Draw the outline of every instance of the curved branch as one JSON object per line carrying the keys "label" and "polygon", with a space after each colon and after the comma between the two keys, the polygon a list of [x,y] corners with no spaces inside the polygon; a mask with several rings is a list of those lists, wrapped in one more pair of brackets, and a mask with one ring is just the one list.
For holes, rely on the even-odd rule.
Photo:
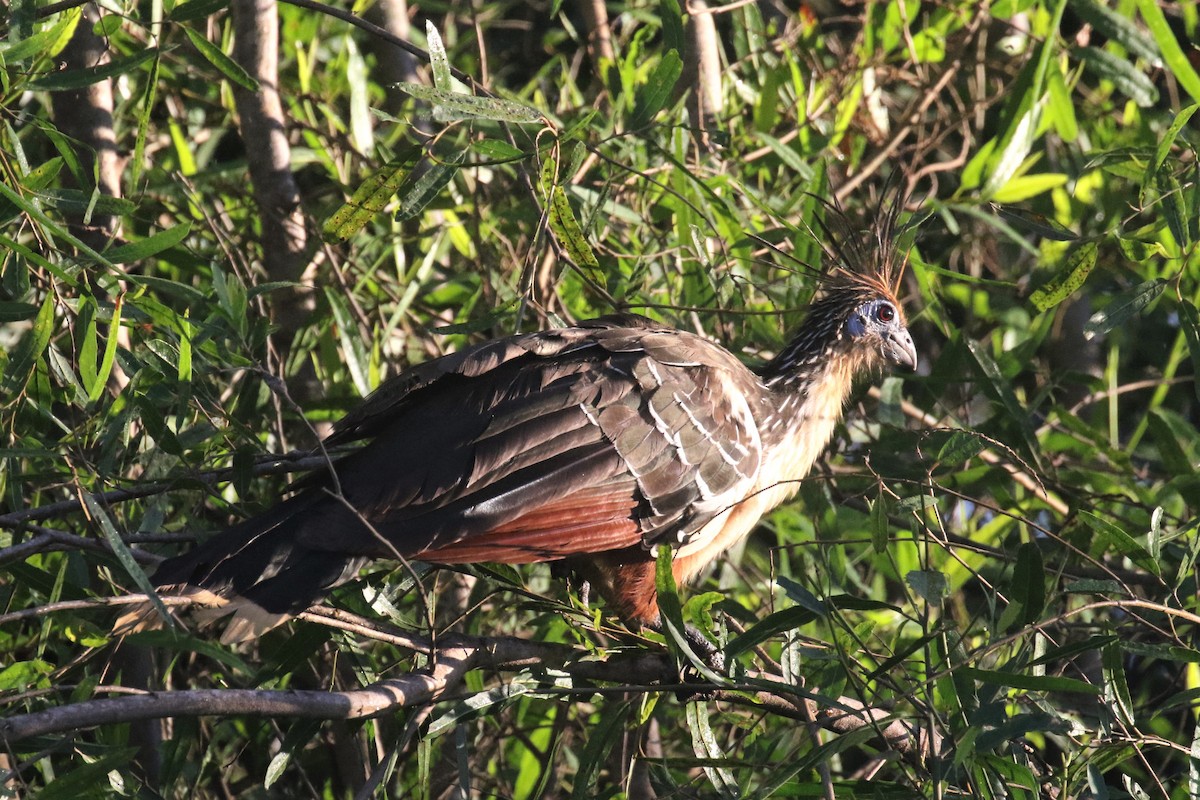
{"label": "curved branch", "polygon": [[[752,685],[679,684],[678,667],[667,652],[645,650],[614,652],[601,661],[590,657],[590,652],[567,645],[532,641],[514,637],[487,638],[458,635],[439,637],[436,648],[431,638],[397,631],[393,637],[370,626],[371,636],[431,655],[432,664],[428,668],[350,691],[217,689],[152,692],[125,697],[94,699],[0,720],[0,741],[8,745],[30,737],[62,733],[98,726],[169,717],[234,716],[346,720],[373,717],[402,708],[425,705],[445,698],[472,669],[502,671],[554,669],[558,677],[540,692],[590,696],[618,692],[708,692],[709,700],[752,705],[759,710],[800,719],[813,719],[827,730],[840,734],[873,727],[884,745],[918,764],[941,749],[940,735],[898,719],[892,712],[868,706],[854,698],[842,697],[823,709],[816,699],[786,692],[787,683],[779,676],[760,674]],[[306,618],[359,634],[368,622],[348,613],[324,610],[305,613]],[[780,687],[779,692],[762,688],[764,681]],[[596,687],[593,682],[616,684],[612,687]],[[754,688],[753,701],[744,693]]]}

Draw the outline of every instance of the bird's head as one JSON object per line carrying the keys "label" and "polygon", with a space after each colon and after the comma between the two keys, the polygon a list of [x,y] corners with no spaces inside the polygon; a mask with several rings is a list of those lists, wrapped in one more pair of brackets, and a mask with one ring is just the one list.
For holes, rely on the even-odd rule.
{"label": "bird's head", "polygon": [[845,233],[846,219],[839,212],[835,215],[842,230],[839,236],[822,222],[820,242],[827,259],[827,268],[818,274],[819,288],[804,321],[788,346],[765,370],[769,380],[805,381],[819,372],[833,368],[847,379],[891,365],[914,371],[917,366],[917,354],[898,295],[907,257],[907,251],[898,245],[895,229],[900,203],[892,213],[885,213],[869,232],[853,235]]}
{"label": "bird's head", "polygon": [[904,311],[893,290],[879,282],[866,280],[860,275],[854,275],[848,282],[834,284],[826,288],[810,309],[809,323],[820,332],[811,344],[821,348],[825,359],[844,359],[853,372],[867,371],[888,366],[900,367],[911,371],[917,368],[917,355],[914,343],[908,330]]}

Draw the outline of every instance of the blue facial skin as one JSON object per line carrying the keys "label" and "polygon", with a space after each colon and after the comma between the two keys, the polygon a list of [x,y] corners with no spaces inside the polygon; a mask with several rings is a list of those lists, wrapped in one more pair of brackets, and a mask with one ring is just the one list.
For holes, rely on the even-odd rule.
{"label": "blue facial skin", "polygon": [[865,303],[859,307],[846,323],[847,332],[856,339],[866,333],[870,327],[877,330],[881,327],[886,327],[896,319],[896,310],[889,301],[882,299],[876,299]]}

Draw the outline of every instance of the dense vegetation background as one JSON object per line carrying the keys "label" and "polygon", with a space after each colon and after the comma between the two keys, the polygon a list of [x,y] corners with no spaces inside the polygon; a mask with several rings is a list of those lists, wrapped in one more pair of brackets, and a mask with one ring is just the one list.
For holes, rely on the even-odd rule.
{"label": "dense vegetation background", "polygon": [[[1194,2],[1035,0],[846,3],[454,0],[355,4],[372,29],[310,4],[211,0],[48,4],[14,0],[0,29],[0,506],[0,794],[51,797],[1071,797],[1200,798],[1199,484],[1200,122],[1200,12]],[[146,588],[155,559],[273,502],[332,420],[395,371],[479,339],[627,309],[709,334],[752,361],[777,350],[812,294],[831,202],[862,228],[900,201],[916,221],[904,291],[922,366],[857,397],[821,471],[682,600],[682,611],[726,645],[729,676],[690,671],[709,691],[677,694],[679,645],[654,634],[632,634],[539,568],[452,572],[379,565],[316,612],[243,647],[222,646],[211,628],[111,636],[118,599]]]}

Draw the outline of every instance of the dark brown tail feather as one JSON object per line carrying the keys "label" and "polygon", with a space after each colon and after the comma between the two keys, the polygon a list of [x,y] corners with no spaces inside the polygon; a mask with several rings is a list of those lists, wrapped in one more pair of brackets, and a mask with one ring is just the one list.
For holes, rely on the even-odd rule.
{"label": "dark brown tail feather", "polygon": [[[311,513],[329,499],[317,490],[310,490],[216,535],[198,547],[163,562],[152,577],[156,585],[165,592],[186,594],[203,609],[194,616],[203,624],[233,614],[221,640],[226,643],[245,641],[258,635],[317,602],[333,588],[351,579],[365,562],[364,558],[305,547],[297,533]],[[116,621],[114,632],[120,634],[161,627],[162,621],[148,603],[133,607]]]}

